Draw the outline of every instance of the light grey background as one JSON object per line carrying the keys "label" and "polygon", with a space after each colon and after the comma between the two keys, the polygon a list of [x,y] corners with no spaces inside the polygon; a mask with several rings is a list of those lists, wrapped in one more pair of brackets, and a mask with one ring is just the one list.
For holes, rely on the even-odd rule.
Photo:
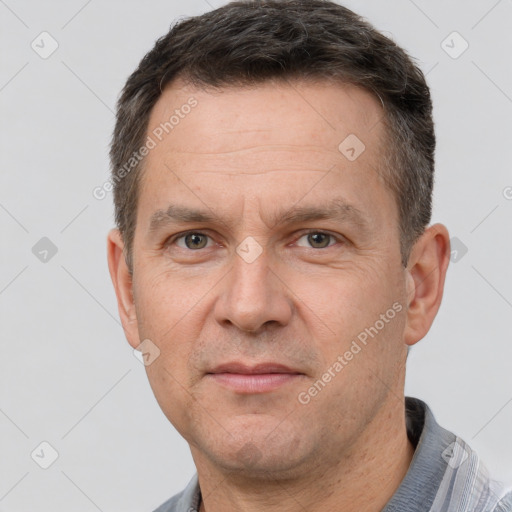
{"label": "light grey background", "polygon": [[[184,487],[195,470],[187,446],[160,412],[146,379],[144,369],[123,337],[106,262],[105,235],[113,223],[111,197],[95,200],[91,191],[109,178],[107,154],[117,95],[136,64],[177,17],[202,13],[225,2],[212,0],[174,1],[46,1],[0,0],[0,95],[1,120],[0,227],[1,231],[0,272],[1,350],[0,367],[0,511],[149,511]],[[512,336],[512,221],[512,71],[512,1],[368,0],[344,2],[410,51],[426,74],[434,96],[438,141],[434,221],[443,221],[468,251],[459,251],[449,270],[442,308],[429,335],[410,353],[406,393],[427,400],[441,424],[459,434],[479,452],[495,476],[512,483]],[[42,262],[31,250],[42,237],[48,237],[59,251]],[[40,52],[51,49],[51,40],[39,34],[46,30],[59,46],[46,60],[31,48],[32,40]],[[54,464],[44,470],[36,463],[50,462],[51,450],[39,444],[45,440],[60,454]],[[470,46],[459,58],[453,58],[464,48],[464,39]]]}

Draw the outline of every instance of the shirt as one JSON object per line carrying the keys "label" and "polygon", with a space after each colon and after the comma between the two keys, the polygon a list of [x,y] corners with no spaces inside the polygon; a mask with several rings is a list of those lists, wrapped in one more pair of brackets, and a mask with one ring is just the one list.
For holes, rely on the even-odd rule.
{"label": "shirt", "polygon": [[[410,466],[402,482],[382,512],[512,512],[512,491],[507,492],[502,484],[490,478],[487,470],[473,450],[462,439],[438,425],[429,407],[419,399],[407,397],[405,403],[407,434],[415,450]],[[197,473],[184,490],[160,506],[155,512],[198,512],[201,501]]]}

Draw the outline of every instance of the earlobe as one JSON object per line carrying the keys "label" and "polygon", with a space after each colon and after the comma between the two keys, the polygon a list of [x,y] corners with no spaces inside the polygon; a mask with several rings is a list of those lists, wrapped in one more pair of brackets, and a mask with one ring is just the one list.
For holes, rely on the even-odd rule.
{"label": "earlobe", "polygon": [[107,253],[109,270],[115,291],[118,305],[118,310],[125,334],[130,345],[135,348],[139,345],[139,340],[137,320],[135,306],[133,296],[133,288],[132,277],[127,266],[123,252],[124,244],[121,234],[118,229],[112,229],[109,233],[107,239]]}
{"label": "earlobe", "polygon": [[424,337],[430,328],[439,309],[443,294],[445,279],[449,261],[450,249],[449,235],[446,227],[441,224],[435,224],[427,229],[414,245],[407,269],[406,283],[408,307],[404,335],[404,340],[407,345],[413,345]]}

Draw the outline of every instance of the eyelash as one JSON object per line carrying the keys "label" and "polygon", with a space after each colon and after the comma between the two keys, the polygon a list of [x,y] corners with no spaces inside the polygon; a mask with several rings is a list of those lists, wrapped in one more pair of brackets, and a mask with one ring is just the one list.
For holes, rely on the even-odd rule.
{"label": "eyelash", "polygon": [[[304,232],[296,239],[294,243],[295,243],[302,238],[311,234],[319,234],[324,235],[329,237],[336,242],[325,247],[320,248],[308,247],[311,249],[322,249],[324,250],[330,247],[332,247],[338,243],[344,243],[345,241],[341,236],[337,236],[329,232],[320,230],[311,229]],[[196,234],[208,237],[212,240],[211,236],[201,231],[194,230],[179,233],[171,237],[164,242],[164,247],[168,247],[176,242],[181,239],[183,239],[187,236],[192,234]],[[187,250],[193,251],[191,248]],[[202,249],[198,249],[195,251],[199,251]]]}
{"label": "eyelash", "polygon": [[169,238],[164,244],[165,247],[169,246],[181,239],[183,239],[187,236],[192,234],[196,234],[208,237],[211,241],[212,240],[211,236],[201,231],[195,230],[191,230],[185,232],[179,233]]}
{"label": "eyelash", "polygon": [[341,237],[340,237],[328,232],[320,230],[310,229],[312,230],[307,230],[301,234],[301,236],[296,239],[295,243],[299,240],[304,237],[306,237],[311,234],[319,234],[323,235],[330,237],[331,241],[333,240],[337,243],[329,244],[328,246],[320,248],[310,247],[308,248],[313,249],[322,249],[324,250],[329,248],[332,247],[338,243],[342,242],[342,241]]}

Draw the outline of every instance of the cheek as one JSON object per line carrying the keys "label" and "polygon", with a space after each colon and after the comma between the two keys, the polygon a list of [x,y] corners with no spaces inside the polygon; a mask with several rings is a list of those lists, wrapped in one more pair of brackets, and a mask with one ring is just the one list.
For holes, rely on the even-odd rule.
{"label": "cheek", "polygon": [[138,279],[134,282],[135,302],[140,334],[149,337],[153,336],[158,339],[167,339],[167,335],[171,333],[182,324],[186,324],[188,316],[202,308],[210,286],[207,279],[190,279],[175,272],[150,269],[146,272],[142,271],[138,273]]}
{"label": "cheek", "polygon": [[[160,404],[165,399],[164,395],[159,399],[159,389],[168,396],[179,396],[183,387],[188,388],[192,377],[189,366],[189,360],[194,347],[194,342],[199,338],[204,319],[207,297],[200,285],[186,284],[175,278],[171,279],[169,274],[161,274],[157,276],[139,280],[145,285],[136,287],[135,299],[139,334],[141,340],[148,339],[158,347],[159,353],[158,357],[147,369],[148,377]],[[184,286],[188,286],[185,294]]]}
{"label": "cheek", "polygon": [[[405,309],[398,276],[388,269],[365,267],[367,268],[337,270],[323,276],[314,275],[303,276],[295,281],[294,292],[297,298],[298,314],[310,328],[313,339],[317,340],[317,349],[322,355],[325,363],[335,360],[337,356],[348,350],[353,340],[361,339],[369,343],[364,347],[369,359],[368,364],[373,360],[378,361],[378,356],[395,349],[400,342]],[[376,343],[370,344],[375,339],[382,340],[386,343]]]}
{"label": "cheek", "polygon": [[169,357],[164,353],[150,365],[146,367],[147,376],[154,395],[162,411],[171,423],[183,437],[187,438],[190,420],[189,418],[190,408],[190,394],[187,389],[187,376],[178,372],[183,365],[178,364],[174,366],[169,364]]}
{"label": "cheek", "polygon": [[379,316],[383,307],[387,309],[397,298],[393,295],[396,285],[390,283],[385,274],[380,270],[368,266],[364,268],[357,268],[335,269],[321,275],[317,274],[302,275],[294,280],[290,275],[293,285],[292,290],[298,299],[297,303],[305,310],[309,309],[316,317],[328,326],[334,327],[343,324],[344,330],[352,324],[358,325],[358,321]]}
{"label": "cheek", "polygon": [[191,392],[198,378],[197,373],[190,365],[190,359],[195,346],[195,341],[199,338],[203,322],[205,303],[201,301],[200,287],[190,286],[190,293],[181,293],[176,279],[171,280],[162,274],[155,279],[146,279],[144,289],[138,289],[136,303],[139,333],[141,339],[149,339],[158,347],[159,355],[146,369],[148,379],[156,399],[165,415],[184,437],[187,433],[186,426],[189,422]]}

